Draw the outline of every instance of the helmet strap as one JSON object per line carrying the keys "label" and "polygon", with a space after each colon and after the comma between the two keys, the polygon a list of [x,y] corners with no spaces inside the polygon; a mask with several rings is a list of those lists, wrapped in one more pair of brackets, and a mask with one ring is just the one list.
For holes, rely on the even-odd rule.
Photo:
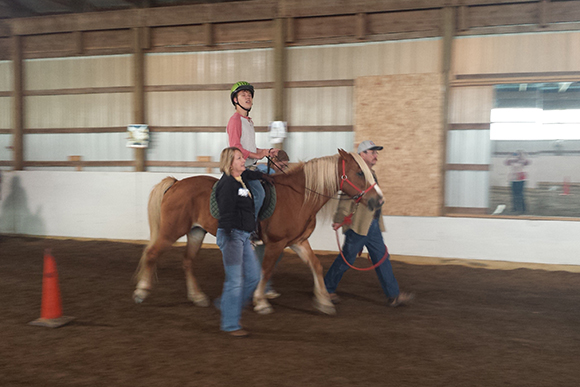
{"label": "helmet strap", "polygon": [[[251,107],[248,109],[239,104],[239,101],[238,103],[236,99],[235,105],[239,106],[241,108],[245,111],[246,111],[249,116],[249,113],[251,109]],[[235,98],[237,99],[237,95]]]}

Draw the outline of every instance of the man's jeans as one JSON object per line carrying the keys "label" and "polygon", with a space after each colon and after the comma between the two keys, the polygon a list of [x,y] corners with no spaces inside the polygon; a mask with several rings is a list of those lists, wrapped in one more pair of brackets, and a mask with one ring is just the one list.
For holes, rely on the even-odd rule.
{"label": "man's jeans", "polygon": [[[356,233],[352,230],[348,230],[345,234],[345,241],[342,249],[344,256],[352,266],[359,252],[366,246],[373,264],[375,264],[382,259],[386,251],[386,247],[384,243],[381,231],[377,219],[372,221],[367,235],[365,236]],[[393,273],[389,257],[387,257],[385,261],[379,266],[375,270],[384,293],[389,298],[395,298],[399,293],[399,289],[397,281]],[[335,293],[338,285],[343,275],[349,268],[339,253],[339,254],[328,271],[324,279],[326,288],[329,293]]]}

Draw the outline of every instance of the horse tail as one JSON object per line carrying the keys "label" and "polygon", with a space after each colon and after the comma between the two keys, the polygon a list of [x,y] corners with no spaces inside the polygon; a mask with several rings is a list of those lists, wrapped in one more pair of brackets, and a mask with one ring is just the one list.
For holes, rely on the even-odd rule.
{"label": "horse tail", "polygon": [[148,204],[148,219],[150,231],[150,237],[149,246],[151,246],[157,239],[159,231],[161,218],[161,203],[165,192],[178,180],[173,177],[168,176],[159,183],[155,185],[150,194]]}
{"label": "horse tail", "polygon": [[161,218],[161,203],[165,192],[178,180],[173,177],[168,176],[161,181],[161,182],[154,186],[150,194],[148,204],[148,219],[150,231],[150,239],[146,247],[143,252],[136,271],[133,276],[134,281],[137,282],[141,279],[146,271],[146,263],[147,253],[157,240],[159,233]]}

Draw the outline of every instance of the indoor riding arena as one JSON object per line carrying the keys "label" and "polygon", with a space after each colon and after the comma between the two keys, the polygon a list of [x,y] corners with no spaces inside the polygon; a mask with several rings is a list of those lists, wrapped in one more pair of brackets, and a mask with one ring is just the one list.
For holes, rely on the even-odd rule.
{"label": "indoor riding arena", "polygon": [[[0,343],[0,387],[89,386],[216,386],[571,387],[580,381],[580,58],[580,0],[367,0],[345,1],[293,0],[0,0]],[[224,261],[215,235],[217,220],[208,213],[211,178],[220,179],[220,154],[229,142],[225,127],[236,110],[232,85],[252,85],[251,117],[257,152],[287,151],[290,170],[271,176],[278,201],[258,230],[269,249],[263,272],[286,245],[273,273],[272,285],[281,296],[265,301],[257,291],[257,308],[270,302],[274,313],[260,315],[251,304],[242,310],[241,323],[250,336],[238,338],[220,329],[220,311],[213,305],[225,286]],[[333,306],[321,282],[341,250],[346,236],[332,228],[340,190],[371,209],[386,227],[382,234],[400,290],[415,295],[410,305],[391,307],[374,270],[346,270],[335,293],[341,300]],[[160,255],[150,294],[138,269],[157,217],[154,210],[172,197],[160,182],[189,179],[208,183],[203,187],[193,184],[173,210],[182,225],[174,244]],[[188,237],[203,247],[192,263],[197,282],[210,301],[207,306],[195,305],[184,271]],[[376,186],[356,154],[359,143],[374,141]],[[371,267],[365,248],[353,265],[358,269]],[[319,173],[325,189],[316,190],[306,182]],[[305,206],[308,191],[327,206]],[[303,225],[289,227],[306,207],[309,212]],[[279,228],[302,237],[275,240]]]}

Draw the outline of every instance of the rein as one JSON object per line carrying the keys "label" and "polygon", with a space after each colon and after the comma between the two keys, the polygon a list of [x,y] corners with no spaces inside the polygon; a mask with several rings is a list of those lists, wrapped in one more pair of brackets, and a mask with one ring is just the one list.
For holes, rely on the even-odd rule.
{"label": "rein", "polygon": [[[387,258],[389,254],[387,247],[385,243],[385,253],[383,257],[375,264],[369,267],[365,268],[360,268],[356,267],[348,262],[343,253],[340,242],[339,237],[338,229],[344,225],[352,223],[352,216],[354,215],[354,211],[343,219],[345,220],[335,229],[337,244],[340,252],[341,258],[342,256],[344,262],[351,268],[360,271],[368,271],[376,268],[382,264]],[[358,254],[357,257],[360,257],[362,253],[362,249]],[[367,258],[370,262],[370,253]]]}

